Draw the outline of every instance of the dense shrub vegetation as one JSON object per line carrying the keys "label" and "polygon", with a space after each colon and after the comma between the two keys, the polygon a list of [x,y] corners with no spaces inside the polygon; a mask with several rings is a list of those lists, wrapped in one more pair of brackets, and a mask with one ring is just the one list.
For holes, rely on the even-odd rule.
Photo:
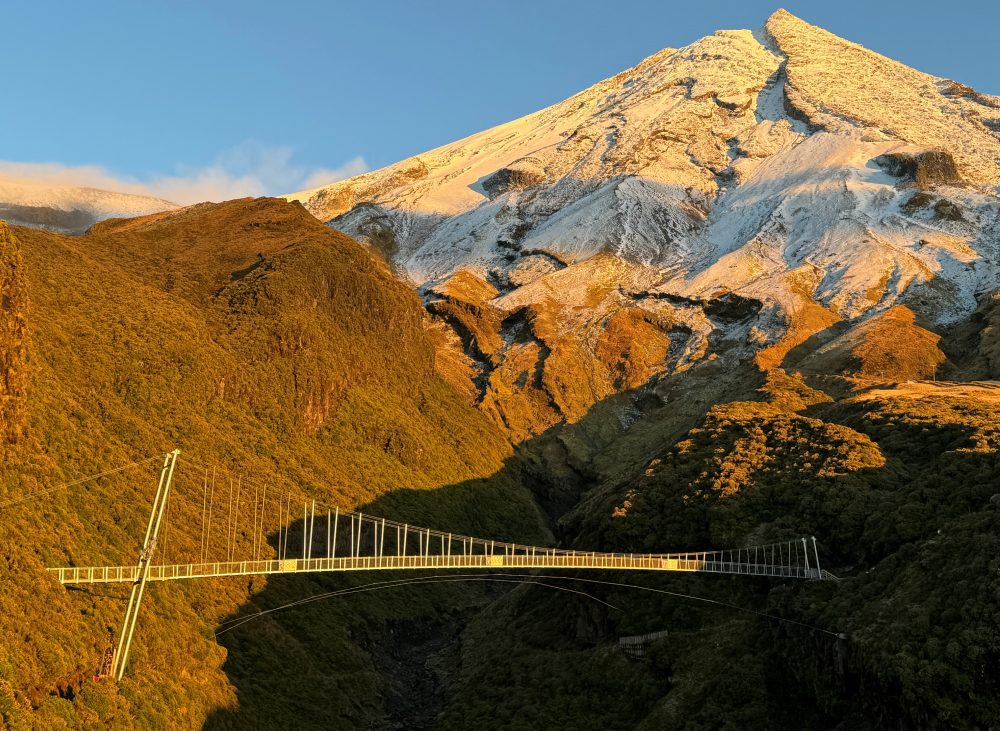
{"label": "dense shrub vegetation", "polygon": [[[468,657],[505,658],[488,694],[477,701],[477,685],[462,686],[469,698],[454,717],[487,723],[486,698],[501,698],[540,720],[568,671],[579,687],[613,687],[625,677],[632,695],[607,694],[603,716],[590,709],[578,716],[564,708],[568,726],[583,728],[992,728],[1000,720],[1000,510],[989,501],[1000,485],[1000,403],[929,387],[923,396],[856,397],[836,401],[779,372],[772,372],[756,400],[716,405],[687,436],[649,461],[644,471],[621,483],[604,508],[570,515],[583,548],[603,547],[631,552],[730,547],[816,535],[825,568],[840,576],[840,581],[807,583],[715,577],[665,578],[611,575],[602,578],[725,602],[729,608],[617,587],[571,585],[593,593],[618,609],[594,608],[592,600],[540,596],[531,614],[532,628],[505,635],[486,613],[476,623],[489,623],[469,635]],[[603,656],[606,647],[597,638],[669,629],[645,659],[621,668]],[[581,634],[581,618],[598,610],[605,626],[571,656],[540,652],[528,637],[546,636],[548,644]],[[547,668],[523,683],[525,657]],[[747,614],[735,608],[763,612],[786,621]],[[474,682],[486,682],[485,660],[484,665]]]}
{"label": "dense shrub vegetation", "polygon": [[[728,370],[711,361],[605,400],[577,419],[520,444],[516,455],[498,426],[470,403],[473,370],[428,320],[415,293],[354,242],[318,224],[299,206],[271,200],[244,200],[98,225],[82,238],[0,226],[0,452],[0,728],[353,728],[427,725],[449,729],[992,728],[1000,719],[1000,509],[989,501],[1000,489],[1000,397],[985,387],[975,394],[956,385],[888,384],[818,376],[824,363],[804,358],[810,382],[780,370],[758,371],[780,354]],[[535,502],[544,505],[556,533],[583,549],[635,552],[731,547],[816,535],[824,565],[840,581],[798,582],[745,577],[599,574],[534,578],[539,585],[451,584],[383,590],[276,611],[216,637],[227,621],[374,579],[358,575],[209,581],[151,587],[125,681],[119,685],[92,677],[121,618],[126,585],[64,590],[45,571],[45,566],[134,562],[155,484],[157,462],[63,490],[49,487],[175,447],[183,450],[162,556],[179,562],[198,554],[204,479],[253,481],[300,506],[307,499],[482,536],[541,542],[552,540]],[[902,317],[909,330],[896,355],[885,355],[892,317],[823,351],[839,370],[864,377],[931,372],[941,359],[936,337]],[[441,292],[440,317],[459,322],[483,354],[493,347],[476,302],[478,282],[459,279]],[[639,661],[616,648],[617,636],[669,630]],[[988,356],[995,327],[971,328]],[[242,551],[253,537],[248,516],[235,530]],[[209,551],[223,551],[224,538],[211,535]]]}
{"label": "dense shrub vegetation", "polygon": [[[504,470],[511,448],[498,430],[438,376],[418,297],[354,242],[318,224],[301,207],[273,200],[242,200],[138,220],[103,223],[79,239],[26,229],[0,232],[4,296],[19,305],[10,270],[26,278],[27,305],[14,314],[26,319],[29,342],[26,394],[3,408],[4,415],[23,412],[24,435],[0,467],[0,503],[19,500],[66,481],[177,447],[182,451],[164,550],[170,561],[197,553],[204,467],[217,467],[221,486],[230,474],[292,493],[293,505],[308,497],[349,509],[406,487],[395,501],[383,507],[400,515],[439,515],[435,523],[462,529],[540,538],[539,519],[515,472]],[[266,586],[262,579],[154,586],[148,593],[128,675],[120,687],[92,681],[109,636],[120,624],[128,586],[66,591],[45,572],[46,565],[134,563],[155,487],[157,463],[3,507],[0,521],[0,725],[13,728],[200,728],[211,712],[235,705],[236,689],[223,669],[227,654],[213,638],[213,628]],[[364,726],[382,715],[382,681],[356,643],[346,639],[375,618],[432,611],[434,592],[422,607],[383,602],[380,615],[357,601],[331,625],[325,621],[314,626],[317,649],[330,654],[300,663],[317,671],[260,680],[278,698],[285,682],[309,685],[335,675],[353,702],[344,727]],[[302,659],[289,650],[290,636],[262,629],[291,663]],[[446,605],[474,605],[483,595],[452,588]],[[298,599],[307,582],[268,590]],[[290,700],[272,712],[288,722]],[[225,667],[236,678],[244,656]],[[454,484],[425,501],[421,492]],[[251,541],[249,512],[240,540]]]}

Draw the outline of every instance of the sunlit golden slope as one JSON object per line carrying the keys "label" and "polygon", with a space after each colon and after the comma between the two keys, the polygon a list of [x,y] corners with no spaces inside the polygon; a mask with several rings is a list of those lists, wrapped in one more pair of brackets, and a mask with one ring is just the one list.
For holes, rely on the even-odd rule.
{"label": "sunlit golden slope", "polygon": [[[15,338],[5,337],[1,351],[4,442],[20,431],[0,469],[0,638],[0,727],[37,727],[200,728],[211,713],[236,703],[235,691],[221,668],[226,654],[211,637],[212,627],[262,588],[221,581],[183,587],[157,587],[149,592],[129,675],[120,688],[90,681],[123,610],[122,592],[66,592],[43,570],[48,564],[134,562],[155,483],[152,467],[8,504],[67,480],[179,446],[183,455],[175,492],[169,550],[176,556],[197,550],[203,464],[291,491],[295,502],[309,496],[347,508],[405,488],[407,511],[435,514],[435,523],[490,533],[500,520],[513,535],[538,533],[537,513],[517,483],[502,471],[511,449],[498,429],[437,376],[418,297],[357,244],[319,224],[299,206],[276,200],[240,200],[137,219],[106,222],[78,239],[24,228],[0,231],[1,334],[19,336],[24,322],[31,343],[25,360]],[[335,650],[317,632],[317,674],[355,668],[344,680],[360,701],[347,725],[366,725],[381,714],[380,682],[370,660],[342,636],[355,621],[348,613],[333,630]],[[293,595],[309,589],[286,586]]]}

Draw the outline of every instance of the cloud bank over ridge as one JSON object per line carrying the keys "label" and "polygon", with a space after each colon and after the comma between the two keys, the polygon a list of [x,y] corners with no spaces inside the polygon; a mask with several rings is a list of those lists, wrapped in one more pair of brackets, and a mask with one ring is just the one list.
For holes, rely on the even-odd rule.
{"label": "cloud bank over ridge", "polygon": [[219,201],[248,196],[277,195],[288,191],[312,188],[364,173],[369,169],[363,157],[357,156],[334,168],[313,167],[294,163],[292,148],[284,146],[271,147],[249,142],[227,150],[206,166],[178,165],[173,174],[152,174],[143,178],[116,173],[98,165],[72,166],[54,162],[25,162],[0,160],[0,179],[26,184],[53,187],[86,187],[160,198],[181,205],[207,201]]}

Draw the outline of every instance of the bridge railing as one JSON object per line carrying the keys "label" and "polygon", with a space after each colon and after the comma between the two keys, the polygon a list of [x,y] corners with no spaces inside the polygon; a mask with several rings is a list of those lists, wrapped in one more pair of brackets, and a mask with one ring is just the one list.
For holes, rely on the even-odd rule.
{"label": "bridge railing", "polygon": [[[137,566],[74,566],[49,569],[62,584],[131,583],[132,587],[120,638],[111,655],[110,675],[121,681],[147,582],[230,576],[373,570],[470,569],[492,570],[575,569],[698,572],[822,579],[828,576],[820,570],[815,537],[812,541],[812,565],[807,539],[732,550],[651,554],[591,552],[516,544],[434,530],[355,512],[342,513],[337,506],[317,509],[316,500],[304,502],[301,524],[292,515],[292,490],[270,491],[268,484],[248,479],[245,492],[242,479],[229,479],[228,501],[220,481],[218,506],[216,510],[216,469],[202,464],[201,501],[188,494],[188,508],[201,508],[199,523],[183,511],[179,531],[200,527],[197,555],[193,550],[194,540],[179,549],[188,562],[178,562],[177,540],[169,544],[170,499],[179,449],[165,455]],[[150,462],[154,457],[64,485],[76,484]],[[209,557],[224,554],[226,561],[208,561]],[[174,562],[167,561],[172,547]]]}
{"label": "bridge railing", "polygon": [[[461,569],[592,569],[715,573],[809,579],[823,578],[817,569],[801,565],[759,563],[719,560],[719,553],[649,554],[629,554],[550,551],[540,549],[532,553],[457,554],[385,556],[360,556],[255,560],[157,565],[150,566],[147,581],[161,581],[242,575],[378,570]],[[133,566],[105,566],[101,567],[65,567],[50,569],[62,584],[104,583],[130,583],[138,580],[138,568]]]}
{"label": "bridge railing", "polygon": [[[338,507],[317,510],[315,502],[303,504],[302,521],[292,520],[291,495],[273,495],[269,504],[266,489],[241,492],[240,483],[230,484],[227,510],[220,503],[213,521],[214,476],[211,481],[206,467],[202,489],[201,549],[195,554],[184,551],[172,561],[152,565],[149,561],[168,558],[166,532],[158,549],[155,538],[143,552],[142,564],[148,565],[148,580],[157,581],[236,575],[384,569],[487,568],[528,569],[615,569],[717,573],[798,578],[821,578],[815,546],[809,547],[805,539],[727,550],[647,554],[595,552],[503,542],[416,526],[359,512],[341,512]],[[99,583],[134,582],[141,577],[136,566],[96,566],[53,569],[61,583]],[[265,527],[265,506],[278,507],[277,532]],[[247,512],[247,501],[240,502],[243,493],[252,507],[252,519],[240,521],[241,510]],[[165,504],[159,508],[165,526],[171,524]],[[249,534],[241,528],[247,521],[254,525]],[[214,555],[225,556],[225,561],[209,561]]]}

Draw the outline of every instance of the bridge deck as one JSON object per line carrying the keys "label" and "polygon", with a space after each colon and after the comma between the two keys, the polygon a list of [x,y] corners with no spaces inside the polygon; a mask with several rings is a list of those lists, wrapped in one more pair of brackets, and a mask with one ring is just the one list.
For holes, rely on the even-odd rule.
{"label": "bridge deck", "polygon": [[[224,513],[221,493],[213,531],[213,502],[215,498],[216,471],[213,466],[210,492],[208,467],[203,466],[200,522],[186,519],[177,530],[200,527],[198,562],[152,564],[162,526],[165,545],[169,522],[168,501],[179,453],[176,449],[165,455],[137,565],[57,567],[49,569],[61,584],[131,584],[131,593],[118,642],[112,646],[110,668],[101,672],[121,681],[136,627],[146,582],[233,576],[386,570],[614,570],[707,573],[804,579],[833,578],[821,569],[815,536],[810,545],[805,537],[768,544],[725,550],[655,554],[600,553],[510,543],[451,533],[332,507],[320,507],[318,524],[315,500],[303,503],[302,523],[293,526],[291,490],[272,492],[268,502],[268,485],[249,480],[241,512],[242,480],[237,481],[234,500],[233,479],[229,479],[229,510]],[[80,483],[149,462],[152,458],[68,484]],[[274,516],[269,505],[277,509],[277,540],[273,542],[272,521],[264,516]],[[225,545],[227,561],[208,562]],[[260,560],[259,555],[275,550],[277,557]],[[252,486],[252,520],[247,520]],[[250,556],[253,560],[233,560],[239,556]],[[224,540],[220,541],[220,528],[224,528]],[[191,507],[198,508],[197,495]]]}
{"label": "bridge deck", "polygon": [[[713,554],[636,555],[595,553],[540,553],[536,555],[508,554],[479,555],[373,556],[218,562],[150,566],[147,581],[158,581],[247,575],[384,570],[459,569],[485,570],[496,569],[582,569],[720,573],[726,574],[813,579],[826,578],[816,569],[802,566],[720,560]],[[137,566],[92,566],[49,568],[62,584],[118,583],[135,583],[139,577]]]}

